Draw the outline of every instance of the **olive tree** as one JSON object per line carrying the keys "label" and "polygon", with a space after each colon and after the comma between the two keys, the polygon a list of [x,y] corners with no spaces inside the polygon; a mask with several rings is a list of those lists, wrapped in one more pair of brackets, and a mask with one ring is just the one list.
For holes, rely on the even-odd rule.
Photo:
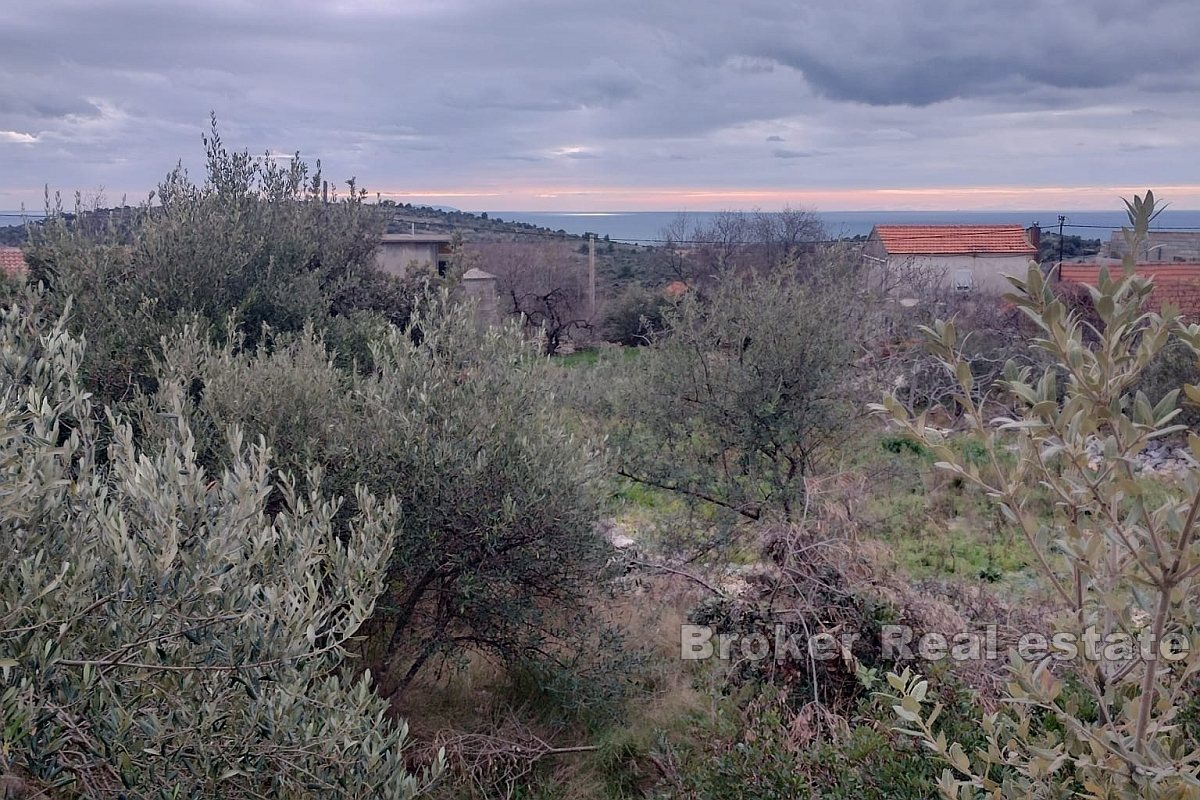
{"label": "olive tree", "polygon": [[198,462],[194,438],[185,420],[183,387],[163,384],[163,433],[150,448],[138,443],[128,422],[109,412],[104,426],[79,378],[85,347],[58,321],[41,314],[41,297],[29,296],[0,311],[0,590],[0,776],[10,794],[128,798],[413,797],[428,778],[409,773],[402,754],[406,728],[389,720],[369,676],[344,670],[345,645],[371,615],[384,585],[400,514],[396,501],[381,501],[359,488],[346,524],[334,525],[341,501],[320,493],[316,472],[299,478],[273,470],[270,448],[229,429],[226,466],[212,472]]}
{"label": "olive tree", "polygon": [[535,343],[524,338],[515,324],[480,329],[468,306],[454,303],[444,294],[424,298],[406,329],[388,328],[373,345],[371,368],[356,373],[339,369],[325,342],[312,329],[296,337],[265,334],[258,350],[240,349],[237,341],[213,346],[192,329],[166,343],[162,379],[193,388],[187,414],[194,427],[216,437],[231,425],[265,437],[289,467],[308,461],[324,465],[323,481],[329,492],[343,493],[360,482],[378,495],[393,497],[402,510],[385,592],[373,621],[375,657],[388,664],[392,688],[404,688],[431,659],[477,649],[511,663],[567,664],[572,657],[562,643],[589,627],[581,617],[607,557],[594,525],[600,515],[598,484],[604,465],[597,444],[572,432],[568,414],[557,401],[551,368]]}
{"label": "olive tree", "polygon": [[[1184,433],[1177,421],[1181,391],[1193,402],[1200,401],[1200,387],[1184,384],[1153,398],[1136,389],[1142,374],[1173,340],[1200,356],[1200,326],[1185,323],[1173,311],[1160,315],[1144,310],[1153,282],[1134,273],[1131,257],[1119,275],[1101,274],[1098,286],[1089,289],[1097,323],[1089,323],[1060,300],[1034,264],[1023,279],[1010,279],[1017,292],[1008,297],[1036,325],[1039,334],[1032,344],[1050,357],[1044,369],[1011,366],[998,386],[1011,410],[994,412],[975,401],[971,368],[960,356],[961,343],[953,324],[940,321],[927,330],[932,350],[959,382],[958,402],[988,456],[986,468],[959,457],[942,436],[890,396],[876,409],[940,455],[939,467],[984,490],[1034,553],[1040,576],[1061,610],[1051,644],[1028,658],[1013,656],[1009,703],[982,721],[987,747],[970,754],[935,728],[941,708],[928,706],[926,681],[912,671],[889,676],[903,732],[920,738],[948,764],[938,787],[946,798],[1040,798],[1085,796],[1096,798],[1179,798],[1200,796],[1200,734],[1195,723],[1200,607],[1196,581],[1200,574],[1200,468],[1192,467],[1179,483],[1140,478],[1135,457],[1152,441]],[[1128,251],[1135,253],[1155,213],[1152,193],[1129,203]],[[1037,514],[1035,486],[1048,493],[1055,504],[1051,516]],[[1200,456],[1200,437],[1186,434],[1193,457]]]}
{"label": "olive tree", "polygon": [[88,385],[103,398],[125,399],[150,386],[151,366],[161,337],[195,315],[218,327],[234,312],[240,333],[253,339],[264,322],[276,330],[298,330],[310,321],[353,338],[353,326],[332,323],[331,316],[345,318],[360,310],[378,312],[400,322],[407,314],[406,288],[374,267],[373,256],[384,221],[350,180],[349,194],[337,198],[323,179],[319,162],[313,170],[298,156],[287,162],[226,148],[213,122],[212,132],[205,137],[206,169],[203,181],[195,182],[181,165],[175,168],[141,206],[103,211],[77,207],[73,215],[51,206],[48,220],[36,231],[27,252],[32,281],[43,281],[60,308],[71,298],[73,331],[86,333],[90,344],[83,364]]}
{"label": "olive tree", "polygon": [[802,510],[805,478],[844,432],[853,412],[852,394],[857,390],[852,365],[871,310],[860,292],[856,266],[831,251],[813,279],[805,281],[790,264],[761,273],[727,274],[705,295],[692,291],[663,313],[662,330],[654,334],[652,346],[633,364],[612,435],[621,452],[620,474],[625,477],[746,518],[758,519],[771,512],[793,517]]}

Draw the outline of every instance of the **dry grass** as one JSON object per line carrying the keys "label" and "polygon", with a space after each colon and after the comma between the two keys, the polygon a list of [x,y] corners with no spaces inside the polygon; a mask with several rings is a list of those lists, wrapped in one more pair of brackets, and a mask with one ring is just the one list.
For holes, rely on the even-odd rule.
{"label": "dry grass", "polygon": [[[414,741],[413,760],[428,762],[439,747],[445,749],[451,774],[440,790],[445,797],[600,798],[639,796],[651,791],[670,794],[686,782],[684,751],[702,754],[719,745],[710,738],[754,731],[754,719],[770,712],[786,726],[785,745],[799,753],[823,741],[836,741],[861,721],[854,714],[864,689],[858,681],[856,656],[842,658],[814,676],[808,664],[793,665],[792,675],[775,675],[775,691],[734,701],[729,693],[730,666],[680,660],[680,630],[700,601],[714,596],[704,585],[725,589],[732,567],[718,563],[695,579],[650,568],[625,577],[619,591],[598,605],[597,613],[626,632],[629,641],[644,650],[648,658],[617,721],[598,724],[573,719],[548,706],[534,687],[515,688],[513,678],[495,661],[474,654],[458,669],[429,670],[396,702],[395,711],[408,721]],[[803,619],[819,631],[868,633],[879,619],[863,615],[868,608],[887,609],[888,621],[912,627],[917,635],[934,632],[948,636],[995,624],[1002,653],[1024,631],[1048,631],[1054,610],[1035,586],[994,585],[970,576],[938,576],[915,580],[898,566],[895,545],[875,538],[868,511],[892,488],[871,477],[870,466],[809,481],[806,513],[798,525],[755,529],[752,538],[758,563],[740,571],[742,596],[732,602],[766,605]],[[1003,690],[1005,658],[991,661],[946,664],[984,708],[992,708]],[[653,516],[666,512],[642,502],[635,510]],[[813,702],[813,680],[822,684],[821,702]],[[937,481],[930,488],[939,494],[952,488]]]}
{"label": "dry grass", "polygon": [[[639,790],[671,779],[671,766],[654,753],[659,733],[686,728],[690,719],[712,713],[718,691],[695,679],[703,675],[679,660],[679,629],[702,589],[682,577],[642,575],[629,590],[605,605],[601,613],[624,630],[630,641],[646,648],[648,658],[635,690],[616,722],[599,727],[565,719],[538,706],[541,699],[514,688],[512,677],[496,661],[473,654],[457,669],[428,670],[394,703],[394,712],[409,723],[414,763],[431,763],[439,748],[444,749],[450,774],[440,790],[446,797],[569,797],[582,799],[612,797],[614,780]],[[531,785],[543,788],[540,794],[530,791]]]}

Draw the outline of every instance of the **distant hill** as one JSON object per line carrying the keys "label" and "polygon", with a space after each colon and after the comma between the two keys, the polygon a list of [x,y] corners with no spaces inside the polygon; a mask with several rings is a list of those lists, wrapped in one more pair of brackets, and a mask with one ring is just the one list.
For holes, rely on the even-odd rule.
{"label": "distant hill", "polygon": [[[449,211],[432,207],[384,202],[379,205],[390,217],[387,227],[389,233],[459,234],[465,243],[485,248],[488,244],[519,243],[535,248],[539,245],[565,243],[580,256],[586,255],[588,247],[588,233],[570,233],[562,229],[556,230],[526,222],[507,220],[484,212],[478,214],[454,210]],[[644,279],[653,272],[654,248],[644,245],[614,242],[595,232],[596,240],[596,269],[599,283],[610,287],[619,286],[635,279]]]}
{"label": "distant hill", "polygon": [[[397,204],[385,201],[378,206],[390,215],[387,233],[408,233],[415,229],[417,233],[460,233],[466,241],[517,241],[519,237],[539,236],[570,240],[586,241],[587,233],[571,233],[562,229],[557,230],[527,222],[508,220],[484,212],[477,214],[445,207],[417,206],[406,204]],[[602,238],[599,233],[595,233],[598,239]]]}
{"label": "distant hill", "polygon": [[7,246],[11,247],[24,245],[27,239],[27,232],[24,224],[10,225],[0,226],[0,246]]}
{"label": "distant hill", "polygon": [[[505,219],[485,213],[475,214],[448,207],[418,206],[385,201],[378,204],[379,211],[387,216],[386,233],[460,234],[464,243],[483,245],[491,243],[520,243],[532,245],[566,242],[579,255],[587,254],[588,233],[571,233],[561,229],[555,230],[530,223]],[[653,249],[648,246],[613,242],[596,232],[597,274],[603,280],[618,284],[649,273],[648,262],[653,256]],[[99,225],[115,221],[118,227],[124,227],[135,208],[125,208],[91,210],[84,215]],[[0,246],[23,246],[27,239],[27,227],[22,223],[11,225],[0,225]],[[41,220],[31,220],[33,225],[41,224]]]}

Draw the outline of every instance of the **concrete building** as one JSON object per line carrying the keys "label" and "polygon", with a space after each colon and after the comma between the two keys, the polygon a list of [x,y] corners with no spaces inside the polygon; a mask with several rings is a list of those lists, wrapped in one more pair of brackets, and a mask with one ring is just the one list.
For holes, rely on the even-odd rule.
{"label": "concrete building", "polygon": [[[1135,256],[1139,261],[1156,262],[1193,262],[1200,261],[1200,233],[1180,231],[1150,231],[1144,244]],[[1128,248],[1123,231],[1112,231],[1106,250],[1109,257],[1119,260],[1125,256]]]}
{"label": "concrete building", "polygon": [[878,225],[874,227],[863,250],[863,257],[876,265],[880,272],[901,283],[920,281],[927,288],[949,288],[962,293],[1002,294],[1011,288],[1004,278],[1008,275],[1024,275],[1031,260],[1036,260],[1038,255],[1038,229],[1013,225]]}
{"label": "concrete building", "polygon": [[500,320],[497,291],[497,277],[478,268],[473,268],[462,274],[461,287],[465,299],[475,303],[475,310],[477,322],[481,327],[485,327],[498,324]]}
{"label": "concrete building", "polygon": [[450,254],[450,236],[441,234],[384,234],[381,239],[379,248],[376,255],[377,266],[384,271],[403,278],[412,269],[435,271],[439,274],[444,274]]}

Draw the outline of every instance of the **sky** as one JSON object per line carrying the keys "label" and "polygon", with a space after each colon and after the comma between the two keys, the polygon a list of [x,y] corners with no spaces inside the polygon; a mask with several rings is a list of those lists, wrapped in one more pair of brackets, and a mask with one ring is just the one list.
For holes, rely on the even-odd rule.
{"label": "sky", "polygon": [[253,152],[321,159],[327,178],[351,178],[382,197],[476,210],[704,210],[803,206],[823,211],[885,209],[1121,209],[1120,198],[1150,188],[1177,208],[1200,208],[1200,3],[1191,0],[814,0],[392,0],[0,0],[0,209],[41,208],[45,189],[115,202],[141,200],[179,160],[197,174],[210,113],[215,112],[226,144]]}

